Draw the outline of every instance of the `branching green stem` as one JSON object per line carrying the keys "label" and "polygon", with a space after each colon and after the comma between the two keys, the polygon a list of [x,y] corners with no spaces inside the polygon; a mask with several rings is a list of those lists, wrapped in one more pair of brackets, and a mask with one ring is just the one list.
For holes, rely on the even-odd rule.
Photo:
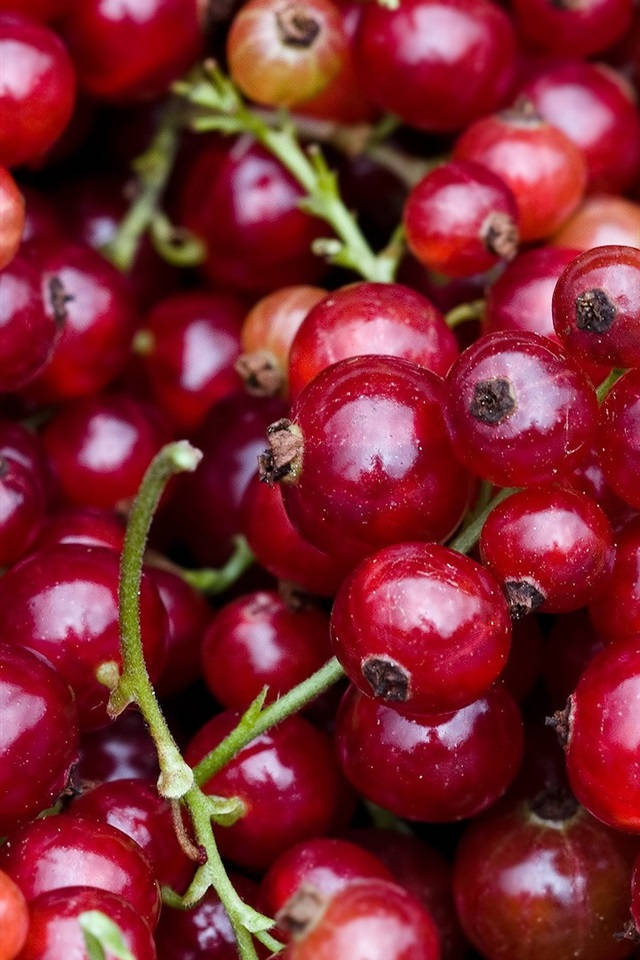
{"label": "branching green stem", "polygon": [[448,544],[449,548],[466,555],[473,549],[479,538],[486,519],[496,506],[513,494],[517,492],[517,488],[504,488],[499,490],[489,502],[485,505],[483,496],[481,495],[478,509],[473,513],[459,534]]}
{"label": "branching green stem", "polygon": [[205,568],[192,570],[184,568],[179,569],[180,576],[195,589],[210,595],[216,595],[225,591],[237,581],[254,562],[254,556],[244,536],[240,535],[233,538],[234,549],[230,557],[221,568]]}

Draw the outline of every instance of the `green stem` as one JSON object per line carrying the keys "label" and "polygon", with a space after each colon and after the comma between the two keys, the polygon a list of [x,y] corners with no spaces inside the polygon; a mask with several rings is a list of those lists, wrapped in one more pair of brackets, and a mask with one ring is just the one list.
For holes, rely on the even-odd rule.
{"label": "green stem", "polygon": [[451,309],[445,316],[445,321],[448,327],[452,329],[461,324],[473,320],[481,320],[485,314],[486,302],[483,298],[478,300],[461,304]]}
{"label": "green stem", "polygon": [[234,549],[232,554],[223,566],[219,568],[206,568],[194,570],[180,568],[179,572],[181,577],[195,589],[211,595],[215,595],[224,592],[238,580],[254,562],[254,556],[244,536],[240,535],[233,538]]}
{"label": "green stem", "polygon": [[238,726],[194,768],[194,776],[197,784],[202,785],[228,764],[251,741],[299,710],[329,688],[344,676],[344,672],[337,660],[333,658],[312,676],[264,709],[258,708],[253,715],[248,712]]}
{"label": "green stem", "polygon": [[604,400],[613,386],[624,374],[627,370],[614,368],[603,382],[597,388],[596,392],[598,403],[601,404]]}
{"label": "green stem", "polygon": [[486,519],[496,506],[510,496],[517,492],[517,488],[503,488],[492,498],[488,504],[472,514],[468,522],[457,536],[448,544],[449,548],[463,554],[468,554],[478,541]]}

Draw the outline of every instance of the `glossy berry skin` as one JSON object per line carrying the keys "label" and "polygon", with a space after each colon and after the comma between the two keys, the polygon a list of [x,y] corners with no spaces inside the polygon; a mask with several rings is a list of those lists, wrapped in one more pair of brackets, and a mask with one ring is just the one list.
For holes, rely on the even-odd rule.
{"label": "glossy berry skin", "polygon": [[571,487],[586,494],[598,503],[608,516],[613,529],[616,533],[624,528],[628,522],[636,516],[637,512],[615,494],[607,482],[602,465],[602,452],[600,448],[599,439],[597,435],[586,457],[567,479]]}
{"label": "glossy berry skin", "polygon": [[594,816],[613,828],[629,833],[640,833],[640,774],[637,749],[637,733],[639,720],[640,656],[637,637],[608,646],[591,660],[569,702],[568,738],[565,749],[571,787],[577,799]]}
{"label": "glossy berry skin", "polygon": [[511,259],[517,251],[518,237],[518,211],[514,197],[509,187],[489,170],[477,164],[462,161],[444,164],[427,174],[410,192],[404,211],[404,221],[408,245],[415,257],[426,267],[450,277],[464,277],[487,271],[502,259]]}
{"label": "glossy berry skin", "polygon": [[543,120],[526,101],[523,106],[480,119],[465,130],[454,148],[454,159],[474,162],[486,167],[506,183],[514,195],[519,215],[519,231],[522,242],[543,239],[558,229],[577,207],[583,197],[587,181],[586,163],[579,148],[561,131]]}
{"label": "glossy berry skin", "polygon": [[242,138],[229,145],[215,143],[200,150],[185,175],[178,220],[207,242],[208,256],[203,268],[209,280],[217,287],[231,288],[254,295],[267,293],[289,284],[312,283],[321,277],[324,270],[323,262],[310,251],[313,240],[326,234],[325,226],[298,208],[303,192],[291,175],[272,157],[249,139]]}
{"label": "glossy berry skin", "polygon": [[[78,725],[76,709],[70,689],[48,662],[25,649],[9,646],[3,639],[0,649],[0,708],[3,720],[0,730],[0,830],[4,836],[18,824],[34,816],[52,804],[65,789],[71,766],[76,761],[78,742]],[[35,716],[39,718],[37,724],[32,721]]]}
{"label": "glossy berry skin", "polygon": [[604,50],[624,34],[632,20],[632,3],[628,0],[587,0],[578,6],[564,0],[557,4],[544,0],[515,0],[514,7],[518,26],[525,38],[547,53],[563,56],[583,57]]}
{"label": "glossy berry skin", "polygon": [[247,315],[242,327],[241,338],[243,352],[236,366],[237,371],[243,379],[249,393],[260,396],[280,394],[288,397],[288,366],[290,347],[301,324],[311,309],[326,296],[327,291],[322,288],[306,285],[297,285],[282,288],[262,298]]}
{"label": "glossy berry skin", "polygon": [[180,430],[190,430],[198,426],[214,404],[239,389],[239,379],[233,367],[240,352],[239,332],[245,312],[244,304],[236,298],[219,294],[183,293],[164,300],[155,306],[146,319],[143,331],[138,333],[136,340],[152,395],[159,407],[167,414]]}
{"label": "glossy berry skin", "polygon": [[15,390],[32,380],[42,369],[50,357],[59,332],[59,327],[52,316],[48,316],[40,293],[38,272],[24,256],[18,254],[0,273],[0,393]]}
{"label": "glossy berry skin", "polygon": [[260,591],[242,596],[221,608],[216,614],[202,639],[202,671],[206,684],[217,701],[227,708],[244,709],[256,698],[264,686],[269,686],[268,700],[273,701],[306,679],[330,659],[329,626],[326,614],[316,607],[290,609],[276,592]]}
{"label": "glossy berry skin", "polygon": [[27,904],[20,890],[7,874],[0,872],[0,960],[13,960],[20,952],[26,940],[29,923],[29,917]]}
{"label": "glossy berry skin", "polygon": [[48,423],[43,435],[43,441],[53,475],[65,500],[81,505],[108,508],[122,507],[135,495],[149,463],[170,436],[153,411],[126,393],[82,398],[68,404]]}
{"label": "glossy berry skin", "polygon": [[633,638],[640,634],[640,519],[633,519],[617,534],[615,560],[612,572],[600,594],[594,598],[589,606],[589,614],[596,631],[608,642],[616,642]]}
{"label": "glossy berry skin", "polygon": [[599,438],[602,450],[601,457],[602,466],[607,482],[616,494],[627,503],[636,508],[640,508],[640,497],[637,487],[638,470],[640,469],[640,371],[632,370],[619,380],[610,391],[601,409],[601,417]]}
{"label": "glossy berry skin", "polygon": [[37,538],[44,516],[46,503],[41,479],[21,463],[0,454],[0,567],[9,567],[23,556]]}
{"label": "glossy berry skin", "polygon": [[[30,926],[25,946],[19,960],[58,960],[62,956],[79,960],[89,960],[82,929],[77,918],[86,911],[97,910],[104,914],[117,925],[128,948],[138,960],[156,960],[156,952],[151,931],[148,924],[126,900],[109,892],[86,886],[73,886],[43,894],[30,904]],[[115,955],[107,949],[104,960],[116,960]]]}
{"label": "glossy berry skin", "polygon": [[281,486],[262,484],[256,475],[248,486],[243,503],[243,519],[242,530],[259,564],[277,579],[292,582],[308,592],[321,596],[333,596],[347,571],[340,563],[304,540],[290,521],[283,504]]}
{"label": "glossy berry skin", "polygon": [[202,47],[203,29],[196,0],[155,0],[141,5],[138,0],[125,0],[114,5],[103,3],[99,0],[88,0],[82,3],[73,3],[62,28],[77,70],[79,86],[93,97],[120,102],[128,102],[160,96],[198,57]]}
{"label": "glossy berry skin", "polygon": [[14,12],[18,10],[26,16],[45,22],[51,21],[60,17],[66,10],[69,6],[71,0],[0,0],[0,10]]}
{"label": "glossy berry skin", "polygon": [[200,674],[200,650],[203,634],[211,618],[211,610],[203,594],[191,587],[181,576],[169,569],[151,565],[146,570],[155,585],[167,615],[167,658],[165,666],[155,686],[160,697],[170,696],[181,692],[197,680]]}
{"label": "glossy berry skin", "polygon": [[545,685],[551,697],[552,707],[559,709],[563,709],[568,699],[576,688],[582,674],[593,657],[605,647],[605,641],[592,625],[586,610],[580,610],[556,619],[554,624],[546,638],[543,652],[542,673]]}
{"label": "glossy berry skin", "polygon": [[75,773],[78,780],[91,785],[109,781],[132,778],[155,782],[159,774],[156,750],[150,734],[139,712],[134,709],[129,709],[109,725],[96,730],[83,732],[80,743],[80,758]]}
{"label": "glossy berry skin", "polygon": [[37,549],[66,544],[76,544],[92,547],[103,547],[114,550],[120,553],[124,544],[125,524],[123,518],[116,512],[89,507],[62,507],[47,517],[40,531],[37,543]]}
{"label": "glossy berry skin", "polygon": [[194,443],[205,455],[195,473],[176,478],[169,519],[177,538],[186,544],[199,563],[214,566],[224,562],[232,548],[232,537],[242,530],[242,502],[249,483],[256,472],[258,454],[264,449],[264,436],[267,426],[273,419],[284,415],[286,408],[278,399],[252,398],[241,393],[230,397],[215,406],[195,436]]}
{"label": "glossy berry skin", "polygon": [[[212,960],[237,960],[238,955],[235,937],[226,912],[214,890],[210,888],[194,908],[183,910],[164,907],[156,933],[158,960]],[[252,904],[257,901],[257,890],[255,884],[244,876],[231,873],[230,878],[234,887],[244,902]]]}
{"label": "glossy berry skin", "polygon": [[596,247],[610,245],[636,246],[640,240],[640,205],[624,197],[602,194],[596,194],[587,198],[554,236],[551,242],[555,245],[570,247],[580,250],[586,250]]}
{"label": "glossy berry skin", "polygon": [[[102,663],[114,660],[120,662],[118,615],[119,556],[114,550],[69,544],[43,550],[29,556],[0,579],[0,635],[6,643],[20,647],[27,647],[44,656],[56,667],[74,691],[82,729],[89,729],[101,726],[108,722],[105,710],[108,694],[107,688],[97,680],[96,671]],[[141,591],[141,624],[147,665],[152,677],[158,676],[166,655],[166,615],[153,584],[144,576]]]}
{"label": "glossy berry skin", "polygon": [[159,796],[155,785],[139,779],[123,779],[100,784],[74,798],[68,810],[72,816],[109,825],[121,831],[133,840],[146,855],[160,884],[169,886],[176,891],[183,891],[192,877],[195,869],[194,863],[186,856],[177,839],[168,802]]}
{"label": "glossy berry skin", "polygon": [[25,222],[25,204],[24,199],[10,173],[0,166],[0,270],[7,266],[16,254],[20,244]]}
{"label": "glossy berry skin", "polygon": [[72,64],[64,45],[58,36],[46,27],[17,12],[0,12],[0,59],[3,64],[3,84],[0,96],[0,165],[12,167],[36,163],[42,158],[63,132],[71,116],[75,100],[75,77]]}
{"label": "glossy berry skin", "polygon": [[93,886],[121,896],[153,927],[159,918],[160,906],[159,888],[149,860],[135,842],[119,830],[108,824],[65,814],[60,814],[34,821],[14,831],[3,846],[0,855],[0,866],[19,886],[28,902],[48,891],[68,887],[70,882],[80,886]]}
{"label": "glossy berry skin", "polygon": [[626,246],[605,246],[583,252],[569,264],[557,282],[553,297],[554,329],[569,353],[582,361],[624,368],[640,366],[640,250]]}
{"label": "glossy berry skin", "polygon": [[412,126],[432,131],[447,131],[461,129],[480,116],[498,107],[507,95],[513,79],[515,46],[511,24],[501,9],[485,0],[410,0],[396,9],[370,6],[365,9],[356,43],[357,60],[365,92],[378,106],[393,113]]}
{"label": "glossy berry skin", "polygon": [[59,242],[34,247],[32,256],[41,273],[42,296],[48,313],[60,326],[60,335],[47,367],[31,386],[29,395],[40,403],[52,403],[63,399],[95,393],[121,373],[130,355],[130,344],[135,322],[133,303],[122,278],[113,266],[97,253],[86,246]]}
{"label": "glossy berry skin", "polygon": [[597,423],[597,404],[594,390],[586,377],[560,347],[536,334],[504,331],[483,336],[464,352],[452,367],[447,380],[448,392],[445,414],[447,425],[456,455],[467,468],[499,486],[528,486],[550,481],[572,469],[586,453]]}
{"label": "glossy berry skin", "polygon": [[514,617],[522,616],[537,608],[540,612],[563,613],[585,606],[602,586],[613,565],[614,551],[612,530],[606,515],[596,503],[584,494],[556,487],[539,487],[518,492],[501,503],[491,512],[483,527],[479,543],[482,562],[489,568],[505,593]]}
{"label": "glossy berry skin", "polygon": [[534,960],[543,956],[552,960],[576,957],[586,960],[620,960],[633,952],[633,944],[616,940],[614,935],[624,927],[628,913],[631,860],[625,842],[591,817],[568,796],[566,811],[557,803],[546,811],[541,800],[508,802],[468,827],[457,851],[454,875],[456,904],[465,932],[486,960]]}
{"label": "glossy berry skin", "polygon": [[324,90],[340,71],[346,59],[348,43],[338,8],[329,0],[250,0],[235,14],[227,40],[227,55],[231,77],[246,96],[259,103],[273,107],[291,107],[311,98]]}
{"label": "glossy berry skin", "polygon": [[470,476],[457,464],[445,430],[442,412],[446,387],[437,375],[398,358],[369,356],[344,360],[323,371],[307,386],[292,408],[293,431],[301,433],[303,449],[301,467],[283,478],[283,501],[291,520],[306,539],[326,552],[352,562],[360,559],[376,549],[409,537],[442,541],[455,529],[465,510],[470,492]]}
{"label": "glossy berry skin", "polygon": [[[219,796],[239,797],[246,806],[245,816],[219,834],[218,840],[222,855],[253,871],[263,870],[294,843],[330,832],[344,801],[344,786],[330,739],[301,717],[293,716],[254,740],[221,771],[203,784],[205,792]],[[188,764],[195,765],[234,729],[240,717],[239,713],[225,711],[208,722],[189,743],[184,755]]]}
{"label": "glossy berry skin", "polygon": [[344,696],[337,722],[338,749],[344,771],[355,788],[368,799],[401,817],[430,822],[448,822],[474,816],[495,802],[506,790],[515,776],[522,757],[522,724],[519,711],[509,694],[495,686],[484,697],[457,711],[417,717],[404,716],[391,707],[365,697],[352,687]]}
{"label": "glossy berry skin", "polygon": [[628,190],[635,182],[640,161],[640,119],[633,89],[625,78],[608,66],[575,60],[557,64],[542,70],[522,88],[521,94],[527,97],[545,120],[564,132],[581,150],[587,163],[588,173],[588,190],[618,193]]}
{"label": "glossy berry skin", "polygon": [[476,561],[439,545],[410,542],[387,547],[362,561],[339,588],[331,615],[331,639],[334,652],[352,682],[366,695],[414,715],[454,710],[472,703],[487,690],[506,664],[512,632],[508,610],[497,582]]}
{"label": "glossy berry skin", "polygon": [[440,960],[440,951],[437,930],[431,917],[411,895],[395,884],[382,880],[363,880],[354,883],[332,898],[319,918],[296,942],[287,947],[282,955],[282,960],[379,960]]}
{"label": "glossy berry skin", "polygon": [[295,400],[306,385],[330,365],[347,358],[368,355],[396,356],[444,376],[458,354],[455,338],[438,310],[422,295],[400,284],[363,282],[350,285],[329,294],[309,311],[295,336],[289,353],[289,381],[291,396]]}

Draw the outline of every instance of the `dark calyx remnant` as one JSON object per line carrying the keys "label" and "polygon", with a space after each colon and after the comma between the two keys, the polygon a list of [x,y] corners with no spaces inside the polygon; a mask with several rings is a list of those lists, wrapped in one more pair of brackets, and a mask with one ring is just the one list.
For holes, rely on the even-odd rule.
{"label": "dark calyx remnant", "polygon": [[277,926],[287,931],[296,939],[302,937],[317,921],[324,911],[328,902],[327,898],[312,886],[303,884],[297,892],[290,898],[276,917]]}
{"label": "dark calyx remnant", "polygon": [[275,357],[270,351],[264,350],[255,351],[241,354],[235,364],[235,370],[243,380],[248,393],[257,396],[273,396],[278,394],[282,388],[284,381],[283,373]]}
{"label": "dark calyx remnant", "polygon": [[520,619],[537,609],[545,600],[545,596],[537,587],[527,580],[509,580],[504,583],[503,588],[508,604],[511,617],[514,621]]}
{"label": "dark calyx remnant", "polygon": [[545,718],[545,725],[554,729],[562,747],[566,747],[568,743],[571,729],[572,699],[570,697],[564,709],[556,711],[553,715]]}
{"label": "dark calyx remnant", "polygon": [[287,482],[294,482],[299,474],[302,463],[303,441],[299,428],[288,419],[283,418],[270,425],[267,429],[267,439],[270,446],[258,458],[260,480],[271,484],[283,480]]}
{"label": "dark calyx remnant", "polygon": [[495,256],[507,260],[513,259],[517,252],[519,240],[519,235],[516,223],[508,214],[496,211],[490,214],[483,224],[481,231],[482,240],[487,250]]}
{"label": "dark calyx remnant", "polygon": [[67,318],[67,312],[66,305],[74,299],[72,295],[66,293],[64,286],[59,277],[54,275],[48,280],[48,289],[49,299],[54,318],[58,327],[62,327]]}
{"label": "dark calyx remnant", "polygon": [[516,401],[511,382],[507,379],[498,377],[476,383],[472,400],[469,409],[472,416],[484,423],[493,425],[498,424],[507,419],[516,410]]}
{"label": "dark calyx remnant", "polygon": [[276,19],[279,32],[282,42],[288,46],[304,49],[311,47],[320,32],[320,25],[307,11],[305,7],[295,2],[287,5],[281,10],[276,13]]}
{"label": "dark calyx remnant", "polygon": [[362,664],[362,674],[370,686],[375,697],[392,702],[406,702],[409,696],[409,675],[400,665],[393,661],[385,658],[369,657]]}
{"label": "dark calyx remnant", "polygon": [[578,295],[575,302],[576,318],[576,325],[578,329],[599,334],[605,333],[613,324],[616,314],[616,307],[602,289],[591,289]]}
{"label": "dark calyx remnant", "polygon": [[556,822],[566,821],[575,815],[579,808],[578,802],[566,787],[558,785],[544,789],[530,801],[530,807],[533,813],[541,819]]}

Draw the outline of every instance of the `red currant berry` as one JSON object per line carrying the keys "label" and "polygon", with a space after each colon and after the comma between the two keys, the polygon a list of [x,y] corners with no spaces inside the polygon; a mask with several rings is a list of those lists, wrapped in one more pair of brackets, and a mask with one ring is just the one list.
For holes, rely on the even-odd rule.
{"label": "red currant berry", "polygon": [[614,492],[627,503],[636,508],[640,508],[640,490],[637,482],[640,469],[640,371],[632,370],[619,380],[609,392],[601,409],[600,433],[599,438],[602,450],[601,457],[602,466],[607,482]]}
{"label": "red currant berry", "polygon": [[71,766],[76,760],[78,740],[78,725],[76,711],[70,689],[48,662],[27,650],[3,643],[0,647],[0,773],[0,831],[4,835],[21,822],[34,816],[51,805],[64,790]]}
{"label": "red currant berry", "polygon": [[640,205],[622,197],[609,195],[596,195],[588,197],[575,213],[554,236],[553,241],[554,245],[582,250],[609,245],[621,245],[634,247],[640,245]]}
{"label": "red currant berry", "polygon": [[206,684],[217,701],[227,708],[245,709],[266,685],[269,689],[269,699],[274,700],[303,681],[330,659],[329,626],[327,616],[318,608],[289,609],[276,592],[261,591],[243,596],[227,604],[215,616],[202,639],[202,670]]}
{"label": "red currant berry", "polygon": [[383,283],[356,283],[329,294],[309,311],[293,340],[289,356],[289,382],[292,398],[296,399],[302,389],[323,370],[340,360],[363,355],[397,356],[444,376],[458,354],[455,338],[438,310],[422,295],[400,284]]}
{"label": "red currant berry", "polygon": [[[156,960],[156,952],[151,931],[143,917],[123,898],[106,891],[86,886],[71,886],[66,888],[45,893],[29,904],[30,921],[27,941],[18,960],[59,960],[63,957],[67,959],[89,960],[86,950],[84,933],[78,919],[83,913],[96,910],[108,917],[119,928],[126,946],[137,960]],[[115,960],[115,955],[109,950],[104,960]]]}
{"label": "red currant berry", "polygon": [[622,530],[630,520],[636,516],[637,512],[614,493],[607,482],[602,465],[602,454],[597,435],[587,456],[566,479],[573,488],[584,493],[597,502],[607,515],[615,532]]}
{"label": "red currant berry", "polygon": [[335,653],[352,682],[366,695],[393,704],[403,711],[422,714],[453,710],[471,703],[487,690],[506,664],[511,634],[509,614],[497,583],[477,562],[446,548],[432,544],[404,543],[387,547],[362,561],[340,587],[331,613],[331,639]]}
{"label": "red currant berry", "polygon": [[550,695],[553,707],[562,708],[577,686],[581,676],[589,663],[605,646],[605,642],[601,635],[596,632],[585,610],[581,610],[558,618],[547,635],[544,648],[542,672],[545,685]]}
{"label": "red currant berry", "polygon": [[50,358],[60,327],[55,318],[47,313],[40,293],[38,272],[24,256],[18,255],[0,273],[0,393],[14,390],[34,379]]}
{"label": "red currant berry", "polygon": [[199,56],[203,40],[203,29],[197,0],[150,0],[141,5],[138,0],[124,0],[115,4],[105,4],[100,0],[84,0],[73,3],[63,26],[65,39],[69,45],[82,89],[91,96],[121,102],[153,98],[162,94]]}
{"label": "red currant berry", "polygon": [[90,507],[64,507],[57,510],[46,519],[42,527],[37,543],[37,549],[68,544],[77,544],[90,547],[103,547],[115,550],[120,553],[124,544],[125,526],[123,518],[114,512]]}
{"label": "red currant berry", "polygon": [[45,498],[40,476],[36,475],[21,463],[0,454],[0,567],[9,567],[25,554],[38,535],[45,514]]}
{"label": "red currant berry", "polygon": [[0,164],[7,167],[38,163],[63,132],[71,116],[75,99],[75,78],[72,64],[63,43],[54,32],[17,12],[0,12],[0,60],[3,65],[3,81],[0,96]]}
{"label": "red currant berry", "polygon": [[512,639],[509,657],[498,681],[510,694],[517,703],[522,703],[531,694],[541,673],[542,659],[542,632],[536,616],[529,616],[512,624]]}
{"label": "red currant berry", "polygon": [[326,296],[326,290],[317,287],[300,285],[283,288],[262,298],[250,311],[243,324],[241,336],[243,352],[236,365],[236,369],[243,379],[247,390],[252,394],[260,396],[271,396],[279,393],[286,397],[288,393],[288,368],[290,347],[301,324],[311,309]]}
{"label": "red currant berry", "polygon": [[513,259],[518,247],[518,211],[514,197],[508,186],[489,170],[477,164],[461,161],[441,165],[426,175],[410,192],[404,211],[404,220],[408,244],[415,257],[426,267],[451,277],[464,277],[487,271],[502,259]]}
{"label": "red currant berry", "polygon": [[597,401],[592,386],[573,360],[547,338],[532,333],[503,331],[483,336],[464,352],[454,364],[448,376],[448,392],[445,416],[455,453],[466,467],[494,484],[526,486],[547,482],[572,469],[587,452],[587,445],[597,426]]}
{"label": "red currant berry", "polygon": [[511,23],[502,9],[486,0],[407,0],[394,9],[377,4],[366,7],[357,40],[358,63],[365,91],[372,100],[410,125],[429,130],[446,131],[461,129],[480,116],[498,107],[509,92],[514,74],[515,44]]}
{"label": "red currant berry", "polygon": [[154,785],[139,779],[122,779],[101,784],[76,797],[69,808],[69,813],[83,821],[94,820],[115,828],[130,837],[146,855],[160,884],[182,892],[193,876],[195,865],[189,860],[178,842],[169,805],[158,793]]}
{"label": "red currant berry", "polygon": [[[221,771],[207,781],[203,788],[205,792],[224,797],[238,797],[245,806],[245,814],[233,825],[217,834],[221,852],[234,862],[251,870],[262,870],[296,842],[328,833],[336,821],[344,798],[344,786],[330,739],[301,717],[293,716],[251,742]],[[184,759],[194,766],[235,728],[241,715],[236,712],[226,711],[213,718],[200,730],[187,746]]]}
{"label": "red currant berry", "polygon": [[457,711],[417,717],[404,716],[391,707],[365,697],[353,688],[346,693],[338,715],[337,734],[340,757],[347,777],[364,796],[401,817],[432,822],[447,822],[474,816],[495,802],[506,790],[517,773],[523,750],[522,721],[517,707],[507,692],[495,686],[484,697]]}
{"label": "red currant berry", "polygon": [[[104,662],[120,661],[118,605],[119,556],[114,550],[70,544],[46,549],[33,554],[0,578],[0,635],[5,643],[31,649],[45,656],[59,671],[75,692],[82,729],[101,726],[108,722],[105,710],[108,694],[107,688],[99,682],[96,672]],[[147,664],[153,679],[160,674],[166,654],[166,613],[151,581],[145,574],[140,595],[142,632]]]}
{"label": "red currant berry", "polygon": [[54,241],[60,242],[64,235],[64,230],[57,210],[50,195],[39,191],[29,186],[21,185],[21,191],[25,200],[25,219],[22,237],[22,244],[26,247],[35,241],[39,244]]}
{"label": "red currant berry", "polygon": [[484,524],[480,540],[480,557],[502,587],[508,602],[512,618],[517,619],[537,608],[542,612],[561,613],[583,607],[599,589],[612,568],[614,555],[612,531],[607,517],[598,505],[584,494],[556,487],[542,487],[518,492],[498,505],[491,513]]}
{"label": "red currant berry", "polygon": [[80,743],[80,758],[74,774],[80,783],[92,784],[123,779],[139,779],[155,782],[159,774],[156,749],[142,716],[138,711],[129,709],[108,725],[97,730],[83,732]]}
{"label": "red currant berry", "polygon": [[46,22],[51,21],[59,18],[69,8],[70,0],[0,0],[0,10],[7,11],[19,11],[25,15]]}
{"label": "red currant berry", "polygon": [[412,536],[427,540],[444,540],[460,522],[470,495],[470,477],[458,466],[447,437],[442,414],[446,387],[437,375],[398,358],[370,356],[343,360],[324,370],[307,386],[292,408],[291,419],[272,424],[268,432],[270,450],[261,458],[264,475],[269,479],[283,479],[283,501],[294,526],[317,548],[350,561],[359,560],[377,548]]}
{"label": "red currant berry", "polygon": [[14,960],[22,949],[26,940],[29,924],[29,917],[27,904],[21,891],[8,875],[0,870],[0,960]]}
{"label": "red currant berry", "polygon": [[169,569],[151,565],[146,569],[154,583],[167,614],[168,627],[167,632],[167,660],[163,671],[155,685],[156,690],[162,698],[182,692],[200,677],[200,651],[203,634],[211,618],[211,611],[203,595],[191,587],[181,576]]}
{"label": "red currant berry", "polygon": [[515,0],[514,6],[518,25],[527,40],[544,51],[555,55],[583,57],[606,49],[625,33],[631,22],[633,6],[631,0],[585,0],[577,6],[569,0],[554,2],[550,0]]}
{"label": "red currant berry", "polygon": [[36,820],[14,831],[0,850],[0,866],[19,886],[28,902],[49,891],[67,887],[71,884],[94,887],[116,894],[128,902],[153,928],[158,920],[160,909],[160,892],[150,862],[136,843],[118,829],[108,824],[65,814]]}
{"label": "red currant berry", "polygon": [[515,108],[478,120],[462,134],[454,149],[454,159],[476,162],[488,168],[511,188],[518,208],[520,237],[524,241],[542,239],[555,232],[577,207],[584,194],[587,178],[586,163],[580,150],[563,132],[543,120],[527,100]]}
{"label": "red currant berry", "polygon": [[631,639],[640,634],[640,519],[634,519],[621,530],[616,539],[616,552],[613,570],[602,591],[592,601],[589,607],[589,614],[596,630],[607,642]]}
{"label": "red currant berry", "polygon": [[7,266],[18,251],[23,233],[25,222],[25,201],[13,178],[8,171],[0,166],[0,270]]}
{"label": "red currant berry", "polygon": [[454,876],[456,904],[465,932],[483,956],[492,960],[527,960],[544,956],[546,960],[563,960],[572,956],[592,960],[620,960],[633,952],[633,944],[617,941],[614,935],[623,929],[628,911],[631,863],[623,841],[580,808],[569,792],[541,793],[532,800],[512,802],[478,820],[467,829],[457,851]]}
{"label": "red currant berry", "polygon": [[248,0],[233,19],[227,41],[227,57],[232,78],[244,93],[256,102],[275,107],[290,107],[301,103],[324,90],[342,68],[346,58],[348,44],[339,11],[330,0]]}

